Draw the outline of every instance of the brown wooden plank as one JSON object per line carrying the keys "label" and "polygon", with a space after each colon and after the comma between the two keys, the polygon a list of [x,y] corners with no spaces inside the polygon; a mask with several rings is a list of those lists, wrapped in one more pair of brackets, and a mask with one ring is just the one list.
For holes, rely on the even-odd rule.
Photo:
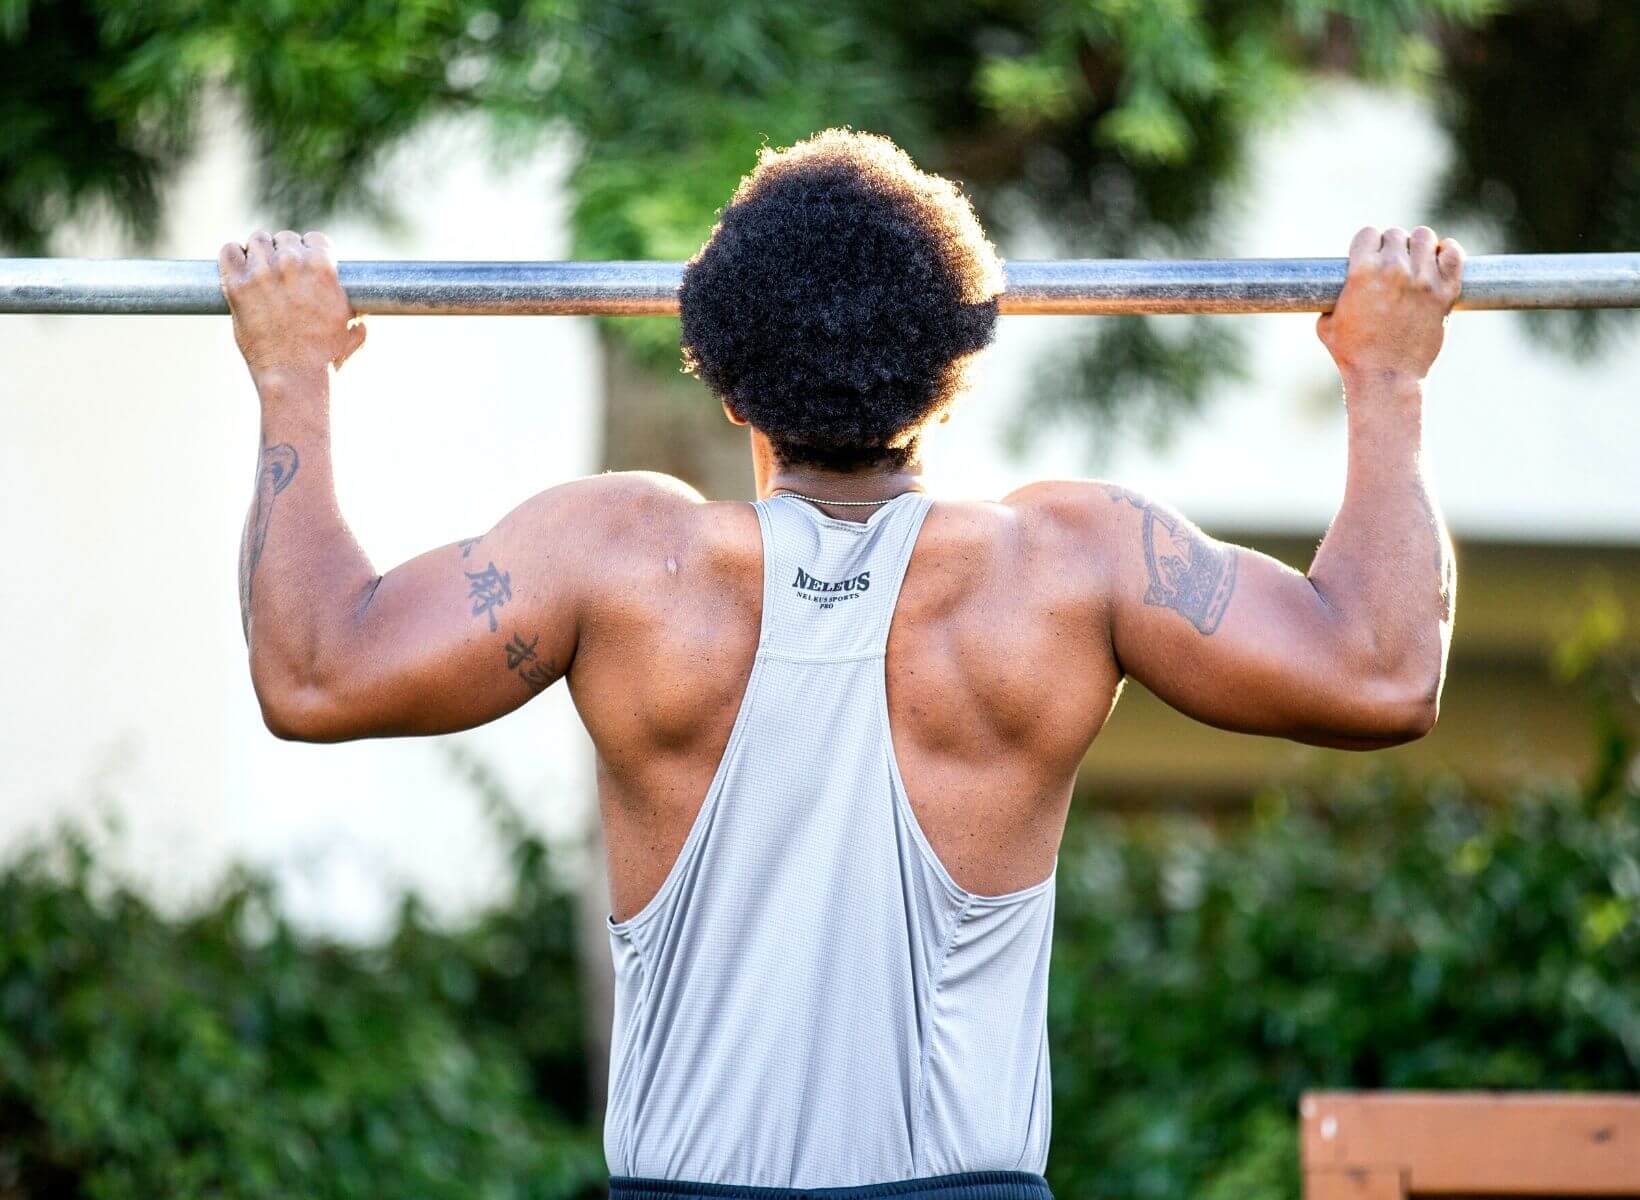
{"label": "brown wooden plank", "polygon": [[1336,1167],[1397,1165],[1405,1169],[1407,1193],[1412,1196],[1467,1195],[1619,1196],[1640,1194],[1640,1095],[1607,1093],[1409,1092],[1311,1092],[1301,1102],[1301,1157],[1306,1172]]}
{"label": "brown wooden plank", "polygon": [[1402,1171],[1394,1166],[1356,1166],[1352,1167],[1323,1167],[1305,1171],[1303,1178],[1303,1200],[1406,1200]]}

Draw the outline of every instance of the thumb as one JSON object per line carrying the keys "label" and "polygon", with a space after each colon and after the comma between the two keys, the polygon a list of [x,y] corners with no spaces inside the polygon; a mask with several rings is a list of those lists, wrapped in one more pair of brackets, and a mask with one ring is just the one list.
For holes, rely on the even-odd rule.
{"label": "thumb", "polygon": [[342,351],[332,361],[332,365],[338,370],[364,343],[367,336],[367,330],[363,321],[356,319],[347,329],[347,340]]}
{"label": "thumb", "polygon": [[1329,311],[1319,315],[1316,324],[1316,332],[1318,337],[1324,344],[1328,342],[1331,330],[1333,313]]}

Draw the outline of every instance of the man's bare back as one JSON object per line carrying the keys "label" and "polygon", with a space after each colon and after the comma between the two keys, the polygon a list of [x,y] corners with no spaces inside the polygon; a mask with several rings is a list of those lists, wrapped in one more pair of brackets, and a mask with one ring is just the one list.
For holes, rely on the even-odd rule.
{"label": "man's bare back", "polygon": [[[1077,766],[1113,702],[1119,679],[1108,639],[1100,634],[1092,571],[1065,569],[1076,538],[1042,500],[1019,496],[999,504],[936,502],[922,527],[891,626],[886,663],[893,747],[920,825],[955,881],[985,895],[1016,890],[1042,880],[1053,867]],[[567,681],[598,752],[598,773],[617,921],[638,912],[658,889],[683,844],[729,738],[758,644],[763,568],[758,521],[747,503],[702,503],[674,481],[638,475],[608,479],[637,517],[642,545],[627,561],[630,574],[584,632]]]}

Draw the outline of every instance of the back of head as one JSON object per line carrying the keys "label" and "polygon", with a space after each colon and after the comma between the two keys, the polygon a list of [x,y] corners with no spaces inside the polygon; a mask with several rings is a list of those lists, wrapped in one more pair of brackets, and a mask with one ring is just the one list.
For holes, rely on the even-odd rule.
{"label": "back of head", "polygon": [[743,179],[706,244],[685,268],[680,298],[684,363],[734,412],[768,437],[783,463],[843,470],[904,464],[914,454],[916,432],[961,389],[964,361],[993,339],[1002,266],[968,202],[949,181],[922,171],[886,137],[829,129],[784,150],[764,149],[754,172]]}

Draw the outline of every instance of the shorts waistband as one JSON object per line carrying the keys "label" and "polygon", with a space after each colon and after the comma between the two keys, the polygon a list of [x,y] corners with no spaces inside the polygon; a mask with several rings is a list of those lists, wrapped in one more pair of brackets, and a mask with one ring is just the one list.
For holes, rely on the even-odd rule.
{"label": "shorts waistband", "polygon": [[610,1200],[873,1200],[880,1197],[896,1200],[1054,1200],[1043,1176],[1029,1172],[1007,1171],[979,1171],[858,1186],[806,1189],[751,1186],[612,1176],[609,1188]]}

